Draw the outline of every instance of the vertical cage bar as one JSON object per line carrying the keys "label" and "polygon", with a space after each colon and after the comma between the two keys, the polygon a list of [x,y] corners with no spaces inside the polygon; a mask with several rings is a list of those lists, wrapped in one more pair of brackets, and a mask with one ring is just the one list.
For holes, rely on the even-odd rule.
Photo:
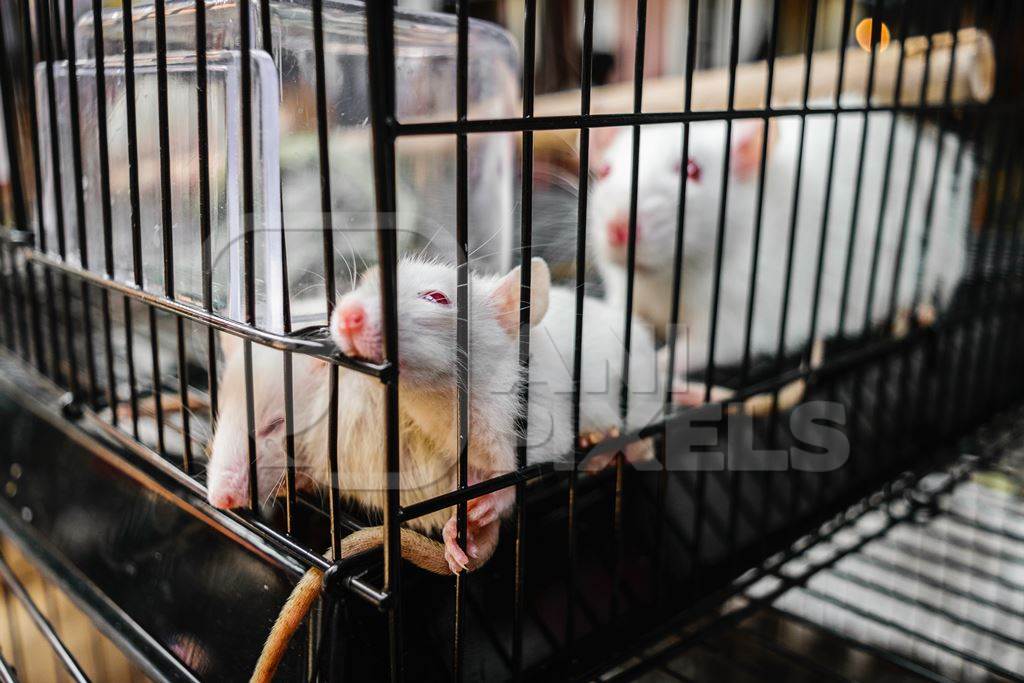
{"label": "vertical cage bar", "polygon": [[[890,183],[892,175],[892,160],[898,132],[899,113],[895,110],[891,116],[881,194],[876,222],[872,260],[868,285],[867,305],[861,334],[866,338],[870,331],[875,303],[878,281],[881,277],[879,260],[886,227],[886,218],[890,193]],[[890,357],[885,357],[878,364],[878,372],[875,384],[874,439],[875,451],[879,453],[889,440],[888,429],[884,428],[889,379]],[[893,102],[901,103],[904,75],[905,55],[906,51],[901,49],[897,67],[897,75],[893,93]],[[906,36],[909,28],[910,15],[909,2],[902,5],[900,35]],[[907,196],[913,195],[913,188],[911,184],[907,189]],[[891,319],[884,323],[891,330]],[[915,164],[912,159],[911,168]],[[924,78],[927,80],[927,71]]]}
{"label": "vertical cage bar", "polygon": [[[915,183],[926,107],[933,45],[930,30],[928,32],[924,74],[918,95],[918,106],[915,115],[915,129],[910,168],[908,174],[907,192],[902,209],[899,243],[897,248],[896,261],[893,271],[886,320],[890,328],[896,318],[899,290],[912,203],[916,190]],[[897,404],[902,406],[903,415],[902,422],[909,427],[905,432],[916,428],[915,416],[917,409],[906,400],[909,386],[908,375],[910,371],[910,349],[904,349],[901,355],[897,381],[900,397]],[[917,327],[917,307],[913,305],[905,314],[910,318],[913,329]],[[936,147],[941,148],[944,134],[940,127],[937,132]],[[923,268],[927,252],[923,248],[918,257],[918,265]],[[931,201],[935,198],[929,193],[926,201]],[[926,214],[932,210],[926,207]],[[954,45],[957,38],[954,32]],[[936,172],[941,168],[936,165]],[[940,154],[937,148],[936,155]]]}
{"label": "vertical cage bar", "polygon": [[[283,351],[284,414],[285,422],[285,528],[288,533],[293,532],[293,516],[296,503],[295,458],[295,427],[293,373],[293,354],[288,351]],[[292,332],[291,310],[291,301],[287,255],[287,243],[282,186],[282,205],[280,219],[282,308],[282,324],[285,335]],[[273,37],[270,4],[269,0],[260,0],[262,46],[265,52],[273,58]]]}
{"label": "vertical cage bar", "polygon": [[[54,53],[56,46],[51,36],[50,0],[38,0],[37,5],[37,25],[39,29],[41,55],[45,65],[45,74],[48,108],[48,116],[53,183],[56,230],[59,257],[62,261],[66,259],[66,247],[59,142],[54,75]],[[60,278],[61,299],[67,358],[67,368],[65,374],[66,384],[72,393],[78,395],[77,361],[72,337],[70,285],[68,275],[61,273]],[[56,314],[52,320],[56,321]]]}
{"label": "vertical cage bar", "polygon": [[[575,615],[577,598],[576,573],[577,530],[576,513],[578,468],[582,453],[580,442],[580,414],[584,304],[586,276],[588,195],[590,156],[590,128],[581,127],[580,132],[577,218],[574,296],[574,338],[572,368],[572,431],[575,451],[568,484],[567,509],[567,568],[566,611],[563,673],[571,676],[575,626]],[[594,0],[583,0],[583,32],[581,66],[581,116],[590,115],[593,64]]]}
{"label": "vertical cage bar", "polygon": [[[755,211],[754,228],[744,323],[743,350],[740,373],[741,386],[746,384],[750,379],[752,340],[756,294],[756,286],[760,263],[759,255],[764,224],[765,193],[767,178],[767,161],[769,133],[771,122],[772,101],[775,76],[775,65],[778,48],[780,5],[781,0],[773,0],[772,21],[769,37],[766,83],[764,96],[765,100],[764,133],[761,143]],[[762,473],[761,501],[759,515],[759,535],[762,540],[762,554],[766,553],[770,519],[771,492],[773,479],[770,472]]]}
{"label": "vertical cage bar", "polygon": [[[704,401],[709,403],[715,378],[715,352],[718,330],[718,314],[720,306],[722,273],[723,267],[728,195],[730,179],[732,132],[733,126],[731,118],[726,118],[725,125],[723,163],[715,246],[715,263],[710,310],[710,323]],[[736,73],[738,57],[742,0],[733,0],[731,7],[728,69],[729,73],[726,111],[731,114],[735,111]],[[739,502],[740,473],[731,471],[727,474],[730,490],[727,523],[727,545],[731,552],[735,550]],[[768,125],[766,121],[763,137],[768,138]],[[697,543],[695,552],[699,555],[701,546]],[[696,536],[699,541],[703,536]],[[708,475],[701,473],[702,478]]]}
{"label": "vertical cage bar", "polygon": [[[721,279],[723,264],[731,154],[732,118],[726,118],[725,123],[724,149],[715,244],[715,264],[710,311],[710,324],[704,398],[705,403],[710,402],[715,378],[715,364],[714,359],[718,328],[717,324],[721,290]],[[726,111],[731,114],[735,111],[736,71],[738,58],[740,24],[741,0],[732,0],[728,69],[729,73]],[[767,123],[764,135],[767,138]]]}
{"label": "vertical cage bar", "polygon": [[[155,0],[154,6],[156,26],[157,93],[161,220],[164,290],[166,297],[175,298],[172,200],[168,98],[168,78],[165,0]],[[175,315],[178,371],[178,390],[182,407],[180,412],[183,440],[182,468],[189,475],[192,471],[192,446],[191,441],[186,343],[184,318]],[[162,402],[162,387],[158,387],[155,394]]]}
{"label": "vertical cage bar", "polygon": [[[636,263],[637,217],[638,207],[641,125],[635,124],[632,129],[631,174],[626,263],[627,269],[625,300],[623,346],[619,409],[622,428],[626,429],[629,406],[630,355],[632,341],[633,317]],[[614,619],[619,611],[624,546],[622,525],[623,505],[623,476],[624,458],[621,452],[615,456],[615,486],[613,514],[614,555],[612,584],[610,594],[610,613]],[[633,114],[640,114],[642,110],[647,7],[647,0],[637,0],[633,82]]]}
{"label": "vertical cage bar", "polygon": [[[867,304],[861,335],[867,335],[871,327],[872,317],[877,289],[878,271],[881,248],[885,225],[885,216],[888,205],[893,155],[900,113],[894,111],[891,115],[891,119],[886,148],[886,157],[883,172],[880,198],[873,244],[872,258],[868,283]],[[901,50],[898,63],[896,80],[893,90],[893,102],[900,103],[904,74],[905,50]],[[901,19],[901,35],[906,36],[909,23],[909,3],[905,3]],[[926,71],[924,80],[928,80]]]}
{"label": "vertical cage bar", "polygon": [[[520,251],[521,261],[519,336],[518,361],[522,370],[523,383],[520,392],[522,411],[517,420],[516,466],[521,469],[527,465],[527,433],[529,421],[529,369],[531,301],[533,199],[534,135],[532,129],[522,132],[521,239]],[[524,567],[524,544],[526,509],[526,483],[522,480],[516,484],[514,519],[515,530],[512,659],[512,676],[517,679],[521,676],[523,655]],[[523,99],[523,119],[532,119],[534,112],[535,52],[536,26],[536,0],[526,0],[524,24]]]}
{"label": "vertical cage bar", "polygon": [[[0,89],[3,93],[2,102],[4,127],[10,177],[10,191],[14,226],[21,230],[29,230],[22,173],[23,169],[21,161],[20,146],[20,130],[16,113],[17,103],[16,92],[13,81],[4,32],[6,24],[0,14],[0,54],[3,62],[0,66]],[[12,332],[11,349],[15,348],[13,333],[16,330],[21,352],[26,360],[31,359],[32,347],[28,338],[28,331],[25,321],[25,302],[18,279],[16,250],[4,245],[4,258],[10,261],[10,284],[13,294],[15,313]],[[33,314],[35,310],[34,299],[30,298]],[[16,8],[12,6],[9,11],[14,12]]]}
{"label": "vertical cage bar", "polygon": [[[23,77],[24,97],[28,114],[28,136],[31,142],[32,171],[34,175],[36,202],[35,230],[36,244],[40,251],[46,252],[47,246],[44,224],[43,183],[41,167],[39,131],[35,91],[34,65],[36,61],[31,23],[31,10],[28,0],[22,0],[19,4],[23,45],[24,70]],[[58,368],[58,348],[54,324],[52,277],[48,269],[43,269],[45,297],[49,307],[48,319],[51,356],[48,363],[44,352],[40,305],[34,305],[32,322],[35,338],[37,367],[45,375],[52,369],[56,380]],[[30,259],[25,265],[28,294],[32,302],[38,303],[35,265]],[[25,229],[32,229],[27,224]]]}
{"label": "vertical cage bar", "polygon": [[[208,312],[213,312],[212,272],[213,268],[211,222],[209,139],[208,80],[206,0],[195,0],[197,139],[197,153],[199,189],[198,201],[201,247],[202,293],[203,305]],[[212,327],[206,326],[208,382],[212,425],[216,423],[219,396],[218,391],[216,333]]]}
{"label": "vertical cage bar", "polygon": [[[160,178],[160,195],[164,282],[165,294],[173,293],[173,260],[170,254],[170,221],[169,136],[169,125],[167,113],[167,98],[165,26],[164,0],[155,0],[154,7],[156,29],[158,137]],[[158,449],[162,456],[167,458],[162,373],[159,356],[158,318],[156,309],[149,305],[148,312],[150,335],[150,350],[152,369],[152,390],[157,428]]]}
{"label": "vertical cage bar", "polygon": [[[868,74],[864,94],[865,106],[862,117],[862,127],[859,145],[857,170],[854,184],[845,260],[842,291],[840,297],[837,328],[840,336],[846,337],[846,323],[849,306],[854,258],[858,233],[861,199],[864,177],[865,161],[869,137],[870,107],[876,74],[876,63],[879,50],[878,45],[880,40],[882,19],[880,7],[873,5],[870,13],[871,29],[870,33]],[[856,449],[859,430],[859,408],[862,391],[859,382],[854,382],[854,391],[850,409],[852,415],[849,436],[852,447]],[[847,471],[849,481],[856,480],[859,464],[857,457],[851,457]]]}
{"label": "vertical cage bar", "polygon": [[[241,0],[238,4],[239,11],[241,118],[243,237],[244,318],[249,327],[256,325],[255,268],[254,200],[252,117],[251,45],[252,41],[251,9],[249,0]],[[252,511],[257,512],[259,505],[253,377],[252,341],[246,338],[243,342],[243,357],[246,398],[249,505]]]}
{"label": "vertical cage bar", "polygon": [[[19,129],[16,112],[16,98],[5,34],[6,24],[0,15],[0,53],[3,57],[0,67],[0,88],[2,88],[2,111],[6,146],[9,160],[9,180],[14,223],[18,229],[25,230],[29,229],[26,209],[20,150]],[[15,8],[11,6],[9,11],[14,12]]]}
{"label": "vertical cage bar", "polygon": [[[323,254],[325,278],[325,292],[328,317],[333,312],[335,301],[335,283],[329,148],[328,143],[328,132],[322,0],[314,0],[312,16],[316,81],[316,102],[321,201]],[[328,449],[331,489],[328,496],[334,558],[341,559],[340,492],[337,457],[338,411],[338,368],[330,368],[328,422]]]}
{"label": "vertical cage bar", "polygon": [[386,462],[388,477],[384,514],[385,545],[384,550],[384,589],[391,597],[387,604],[388,619],[390,680],[394,683],[403,679],[402,642],[400,519],[400,438],[398,428],[399,388],[398,384],[399,350],[398,346],[396,207],[394,132],[396,104],[393,7],[387,2],[368,4],[367,25],[374,163],[375,197],[378,216],[378,257],[381,277],[382,327],[385,356],[390,371],[385,386]]}
{"label": "vertical cage bar", "polygon": [[[78,91],[77,60],[74,30],[73,0],[65,0],[65,50],[67,62],[67,77],[69,117],[72,159],[72,170],[74,174],[73,190],[79,257],[82,267],[88,269],[87,231],[84,202],[79,92]],[[88,393],[85,400],[94,407],[97,403],[96,374],[90,290],[86,282],[82,279],[79,284],[84,332],[86,376]]]}
{"label": "vertical cage bar", "polygon": [[817,331],[822,280],[824,268],[832,195],[836,156],[838,146],[841,99],[846,63],[846,41],[849,34],[853,0],[844,0],[841,33],[841,37],[837,49],[837,57],[839,65],[836,78],[832,117],[832,131],[826,175],[822,217],[819,229],[819,245],[815,268],[815,281],[810,312],[809,333],[805,358],[811,357]]}
{"label": "vertical cage bar", "polygon": [[[469,329],[468,196],[468,139],[463,127],[467,119],[468,107],[468,34],[469,12],[468,0],[457,0],[456,105],[456,116],[460,129],[456,136],[456,261],[457,281],[456,302],[457,312],[456,341],[458,440],[457,486],[460,491],[468,485],[468,454],[470,434],[469,413]],[[453,648],[454,680],[461,681],[464,676],[464,649],[466,576],[461,572],[456,578]],[[464,500],[457,505],[457,542],[465,550],[467,539],[467,504]]]}
{"label": "vertical cage bar", "polygon": [[[138,288],[144,287],[141,228],[137,115],[134,56],[134,20],[131,0],[122,0],[122,29],[125,66],[125,91],[130,215],[130,229],[132,249],[133,281]],[[133,436],[139,439],[139,394],[134,354],[134,329],[131,299],[126,296],[123,303],[124,311],[126,343],[126,356],[128,373]],[[151,336],[154,330],[150,327]]]}
{"label": "vertical cage bar", "polygon": [[[839,65],[835,83],[832,118],[832,131],[826,175],[822,217],[819,229],[819,245],[815,269],[815,280],[810,313],[809,332],[804,356],[806,365],[811,368],[817,334],[823,275],[831,212],[836,158],[840,129],[842,90],[845,75],[847,47],[853,8],[853,0],[844,0],[841,32],[837,47],[837,57]],[[826,477],[824,473],[818,476],[818,482],[815,507],[819,507],[825,502]],[[841,330],[837,330],[837,334],[841,334]]]}
{"label": "vertical cage bar", "polygon": [[[107,125],[105,63],[105,51],[102,21],[102,4],[100,0],[92,0],[93,39],[95,63],[98,158],[100,175],[100,196],[103,238],[103,252],[104,272],[107,278],[114,279],[113,237],[109,155],[109,143]],[[118,404],[112,335],[112,327],[109,290],[100,288],[102,319],[104,334],[104,354],[106,369],[106,396],[112,425],[118,426]]]}
{"label": "vertical cage bar", "polygon": [[[804,73],[801,99],[802,111],[800,115],[799,138],[796,155],[796,166],[794,172],[794,188],[789,227],[787,237],[786,260],[779,328],[775,357],[775,373],[780,376],[784,370],[786,337],[797,233],[799,226],[799,218],[804,151],[806,139],[806,122],[812,67],[812,60],[819,0],[810,0],[810,9],[807,24]],[[773,393],[768,432],[769,444],[774,445],[776,438],[776,430],[779,408],[779,393],[777,388]],[[792,519],[798,509],[799,497],[800,472],[792,469],[789,513]]]}
{"label": "vertical cage bar", "polygon": [[[667,333],[668,360],[666,366],[665,392],[663,413],[667,419],[673,409],[677,356],[677,345],[680,337],[679,310],[682,300],[682,278],[685,252],[686,213],[688,178],[687,174],[679,173],[679,198],[673,249],[672,286],[669,327]],[[660,598],[664,590],[664,538],[667,521],[666,501],[668,484],[668,459],[670,455],[667,430],[661,430],[661,468],[658,485],[656,543],[656,562],[657,582],[656,595]],[[688,114],[692,113],[693,78],[696,67],[696,36],[699,13],[699,0],[687,0],[687,41],[685,54],[683,111]],[[681,161],[688,159],[690,143],[690,122],[684,122],[681,127],[682,144]],[[769,82],[773,67],[769,66]]]}
{"label": "vertical cage bar", "polygon": [[[995,354],[991,347],[994,339],[1003,332],[1004,322],[997,307],[997,294],[1001,289],[1001,282],[1004,277],[1000,267],[1000,253],[1005,247],[1005,230],[1001,216],[1005,215],[1006,206],[1010,203],[1008,196],[1013,153],[1020,150],[1019,126],[1015,126],[1008,134],[1007,130],[1014,118],[1004,109],[999,111],[999,123],[996,135],[997,143],[1002,151],[1003,164],[995,177],[999,182],[999,192],[986,213],[988,224],[987,229],[982,231],[978,254],[985,264],[981,281],[985,283],[980,334],[988,337],[979,353],[978,368],[972,373],[977,382],[985,382],[988,386],[981,386],[975,396],[976,402],[975,415],[981,415],[992,409],[992,386],[988,379]],[[1011,2],[1004,2],[997,23],[996,44],[1004,44],[1009,31],[1006,27],[1013,26],[1014,11],[1019,4]],[[989,182],[989,192],[996,194],[994,183]]]}

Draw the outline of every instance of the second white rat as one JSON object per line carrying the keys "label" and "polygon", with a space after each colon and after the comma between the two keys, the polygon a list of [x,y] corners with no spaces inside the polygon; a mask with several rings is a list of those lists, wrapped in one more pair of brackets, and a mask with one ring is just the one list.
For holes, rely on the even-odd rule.
{"label": "second white rat", "polygon": [[[928,251],[920,269],[921,302],[947,303],[963,274],[973,158],[970,153],[959,155],[957,138],[947,133],[941,165],[934,170],[939,136],[930,125],[922,129],[914,185],[907,186],[916,124],[902,117],[895,126],[887,205],[883,214],[877,264],[873,263],[891,115],[870,114],[846,314],[839,330],[863,117],[858,113],[840,115],[815,337],[859,333],[866,320],[873,325],[886,320],[893,288],[906,196],[912,192],[899,276],[895,283],[897,312],[904,312],[912,303],[921,260],[928,196],[934,172],[938,173]],[[680,174],[687,177],[684,249],[677,372],[681,374],[707,366],[726,125],[720,121],[691,124],[688,159],[683,159],[681,125],[644,126],[640,140],[635,283],[635,312],[665,336],[670,319],[673,257],[679,207]],[[718,365],[738,364],[743,356],[763,131],[762,121],[735,121],[733,127],[714,361]],[[770,126],[762,224],[750,344],[752,354],[775,354],[779,341],[800,127],[798,117],[782,117]],[[784,352],[793,354],[808,345],[832,132],[832,117],[826,114],[807,117]],[[632,149],[632,130],[618,132],[596,166],[598,178],[592,189],[590,222],[597,262],[612,302],[622,308],[625,294]],[[875,287],[870,305],[867,296],[873,268]]]}

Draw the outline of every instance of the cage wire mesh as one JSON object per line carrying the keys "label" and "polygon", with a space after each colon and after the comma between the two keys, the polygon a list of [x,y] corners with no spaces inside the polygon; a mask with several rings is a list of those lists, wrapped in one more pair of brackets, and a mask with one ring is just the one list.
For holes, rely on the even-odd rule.
{"label": "cage wire mesh", "polygon": [[[1011,0],[854,2],[849,0],[594,3],[506,3],[516,35],[470,15],[487,9],[456,0],[447,14],[348,0],[156,0],[152,3],[19,0],[0,6],[3,178],[0,314],[6,391],[48,403],[97,450],[114,449],[184,509],[231,533],[295,584],[303,574],[324,591],[283,653],[282,671],[296,678],[586,678],[637,655],[615,678],[662,670],[680,641],[722,655],[718,634],[765,608],[872,652],[899,670],[949,677],[1018,677],[1020,639],[909,590],[887,546],[946,531],[924,513],[965,525],[962,480],[993,457],[955,461],[957,441],[1019,400],[1021,321],[1020,6]],[[249,675],[263,642],[243,643],[230,667],[203,646],[210,625],[188,623],[182,611],[175,641],[158,644],[178,664],[145,668],[147,674],[185,680]],[[1006,651],[949,642],[845,601],[849,584],[996,639]],[[408,563],[404,528],[442,540],[439,572],[486,543],[495,554],[481,566],[445,578]],[[87,676],[1,560],[2,577],[74,678]],[[921,572],[921,590],[998,603],[997,598]],[[619,83],[605,85],[610,16],[621,20]],[[14,644],[3,647],[0,676],[35,679]],[[560,20],[573,64],[551,67]],[[443,333],[429,326],[414,305],[443,308]],[[214,599],[210,582],[194,580],[183,600]],[[861,675],[819,662],[805,665],[847,679]],[[346,540],[376,537],[365,552],[346,552]],[[3,525],[4,537],[32,536],[17,520]],[[860,538],[836,553],[837,526]],[[683,624],[671,647],[647,648]],[[501,397],[483,380],[510,376]],[[370,344],[355,333],[372,323],[380,333]],[[250,617],[266,634],[274,614]],[[587,383],[610,370],[600,391]],[[846,615],[821,615],[822,601]],[[225,629],[238,613],[224,605]]]}

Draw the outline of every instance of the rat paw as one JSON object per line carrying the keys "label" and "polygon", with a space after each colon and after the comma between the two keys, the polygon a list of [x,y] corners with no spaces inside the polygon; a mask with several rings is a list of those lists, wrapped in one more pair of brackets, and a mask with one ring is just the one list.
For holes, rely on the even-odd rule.
{"label": "rat paw", "polygon": [[595,474],[613,465],[619,453],[616,451],[608,452],[591,455],[584,460],[582,464],[584,471],[589,474]]}
{"label": "rat paw", "polygon": [[710,397],[710,401],[705,401],[706,392],[704,385],[693,385],[686,389],[673,392],[673,399],[676,404],[683,407],[697,407],[703,405],[708,402],[713,403],[728,401],[736,393],[732,390],[724,387],[715,386],[711,387]]}
{"label": "rat paw", "polygon": [[627,445],[624,452],[626,461],[632,464],[640,462],[646,462],[654,459],[654,450],[652,442],[648,439],[644,439]]}
{"label": "rat paw", "polygon": [[460,574],[463,570],[473,571],[487,562],[493,554],[497,546],[500,528],[500,521],[495,513],[493,520],[486,524],[471,522],[467,519],[466,543],[464,549],[458,544],[457,533],[457,518],[454,513],[449,519],[442,530],[442,536],[445,548],[445,559],[453,574]]}
{"label": "rat paw", "polygon": [[607,438],[616,438],[620,435],[620,431],[618,427],[613,427],[607,430],[594,430],[580,433],[578,442],[580,448],[588,448],[597,444],[603,441]]}

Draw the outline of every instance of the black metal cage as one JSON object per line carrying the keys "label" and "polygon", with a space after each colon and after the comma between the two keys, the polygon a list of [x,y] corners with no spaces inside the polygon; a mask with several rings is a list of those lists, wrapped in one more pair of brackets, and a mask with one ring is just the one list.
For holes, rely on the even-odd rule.
{"label": "black metal cage", "polygon": [[[579,3],[579,97],[568,114],[544,108],[537,93],[538,2],[523,1],[521,95],[516,116],[482,117],[471,111],[471,2],[454,1],[455,117],[426,121],[399,114],[395,27],[409,18],[389,2],[370,2],[358,12],[365,27],[366,80],[384,361],[372,362],[339,354],[322,330],[292,316],[287,248],[280,251],[280,329],[263,323],[258,313],[260,228],[253,223],[263,199],[255,127],[254,53],[265,52],[283,73],[278,11],[308,7],[320,224],[322,271],[328,315],[336,304],[336,161],[327,126],[338,105],[329,100],[323,17],[336,3],[292,0],[133,2],[18,0],[0,6],[0,69],[8,175],[3,200],[0,291],[4,408],[11,425],[47,425],[8,436],[5,468],[18,464],[23,489],[0,504],[0,529],[81,602],[151,677],[187,680],[247,677],[289,588],[310,568],[323,572],[324,594],[289,647],[281,671],[287,678],[589,678],[629,658],[674,629],[688,628],[671,651],[701,643],[830,565],[793,576],[781,572],[802,553],[856,523],[858,512],[887,508],[899,521],[928,508],[944,493],[919,486],[922,475],[946,463],[953,443],[1021,398],[1021,271],[1020,6],[1011,0],[858,2],[735,0],[727,4],[723,106],[694,102],[704,2],[689,0],[676,36],[686,36],[678,102],[656,110],[645,105],[645,60],[649,2],[636,0],[630,107],[595,110],[595,1]],[[747,121],[764,122],[754,180],[749,268],[736,272],[726,254],[733,205],[730,154],[723,154],[709,245],[708,362],[693,375],[704,405],[676,406],[677,336],[686,265],[688,173],[680,173],[666,301],[670,316],[660,419],[594,444],[579,440],[585,295],[600,291],[590,261],[596,136],[619,127],[631,141],[624,262],[622,419],[629,413],[629,360],[643,294],[635,291],[645,129],[674,125],[686,160],[698,125],[721,121],[724,150]],[[565,466],[528,462],[525,407],[518,424],[517,470],[470,483],[471,189],[470,150],[474,136],[510,134],[519,146],[514,260],[521,268],[517,354],[525,376],[531,363],[531,258],[548,253],[534,236],[542,217],[535,158],[542,134],[578,134],[572,219],[559,230],[574,243],[562,279],[573,294],[572,431],[578,445]],[[360,373],[380,383],[385,462],[389,481],[400,473],[402,403],[397,272],[402,191],[396,178],[396,147],[414,139],[443,140],[454,149],[453,267],[456,273],[456,486],[448,493],[402,505],[399,485],[386,487],[379,512],[353,508],[338,476],[339,373]],[[805,397],[841,405],[849,458],[823,471],[788,460],[781,471],[723,465],[709,448],[674,452],[672,435],[708,423],[723,437],[746,402],[765,399],[769,408],[749,421],[752,449],[806,447],[786,426],[786,388],[797,384]],[[219,209],[211,193],[211,51],[238,51],[241,316],[236,319],[216,307],[212,227]],[[478,571],[441,579],[402,562],[400,529],[411,521],[455,506],[459,541],[465,546],[468,501],[506,488],[516,496],[496,555]],[[242,342],[248,442],[248,510],[219,511],[206,502],[204,452],[220,402],[218,334]],[[905,271],[919,273],[910,311],[930,297],[919,285],[939,202],[943,163],[968,170],[956,179],[969,211],[961,228],[967,262],[949,304],[893,333],[905,313],[895,296]],[[329,362],[326,443],[330,485],[321,499],[299,492],[296,469],[294,366],[296,356]],[[280,498],[270,513],[260,503],[253,349],[262,346],[282,351],[287,458]],[[21,510],[73,504],[114,525],[145,494],[157,529],[119,537],[106,561],[71,545],[56,513],[27,519]],[[194,116],[197,209],[198,248],[186,251],[175,242],[176,155],[169,132]],[[789,197],[774,196],[767,162],[771,125],[781,121],[797,134]],[[758,76],[749,81],[740,65],[741,17],[754,5],[768,17]],[[764,277],[775,277],[781,297],[771,351],[755,349],[752,333]],[[781,263],[758,263],[768,205],[782,201],[789,206]],[[127,166],[112,169],[107,92],[123,87]],[[989,87],[964,96],[958,81],[967,39],[984,54]],[[812,184],[823,193],[813,250],[801,252],[801,198]],[[383,551],[345,556],[343,538],[371,524],[377,512],[384,529]],[[742,316],[739,363],[714,362],[732,314]],[[767,577],[782,577],[780,586],[724,618],[717,610]],[[208,45],[208,14],[231,12],[237,44]],[[795,100],[779,103],[775,66],[786,58],[799,65]],[[194,22],[192,54],[167,43],[169,15]],[[176,291],[176,263],[197,263],[202,284],[195,297]],[[651,438],[655,465],[633,468],[621,454],[627,443]],[[854,259],[854,234],[865,219],[875,227],[872,259]],[[841,296],[822,291],[822,270],[834,256],[844,272]],[[723,280],[743,283],[744,300],[723,315]],[[144,273],[151,227],[159,237],[159,279]],[[195,70],[186,105],[173,66],[184,58]],[[837,159],[849,149],[855,185],[837,187]],[[156,124],[140,122],[135,103],[155,94]],[[868,303],[862,326],[847,308],[862,283]],[[893,261],[880,256],[891,210],[896,213]],[[123,54],[111,54],[103,31],[118,17]],[[617,454],[604,472],[586,473],[581,464],[600,454]],[[176,608],[146,604],[158,590],[173,591]],[[158,167],[140,166],[140,146],[156,145]],[[848,88],[853,59],[866,77],[863,92]],[[818,311],[838,303],[838,322],[830,332]],[[906,245],[912,220],[924,225],[919,249]],[[787,342],[787,324],[808,332],[796,351]],[[53,445],[62,434],[85,452],[85,458]],[[825,160],[823,178],[804,171],[809,157]],[[827,236],[840,221],[848,227],[848,245]],[[793,274],[799,267],[815,274],[805,293]],[[153,226],[144,225],[146,201],[160,207]],[[71,656],[62,661],[76,680],[87,676]],[[829,136],[808,141],[808,128],[821,122]],[[880,169],[864,162],[873,149],[884,150]],[[139,86],[142,74],[156,73],[155,89]],[[86,470],[77,488],[60,481]],[[130,572],[114,556],[136,558]],[[110,488],[85,479],[113,477]],[[281,209],[281,235],[292,217]],[[11,679],[6,651],[0,673]],[[860,121],[847,138],[844,121]]]}

